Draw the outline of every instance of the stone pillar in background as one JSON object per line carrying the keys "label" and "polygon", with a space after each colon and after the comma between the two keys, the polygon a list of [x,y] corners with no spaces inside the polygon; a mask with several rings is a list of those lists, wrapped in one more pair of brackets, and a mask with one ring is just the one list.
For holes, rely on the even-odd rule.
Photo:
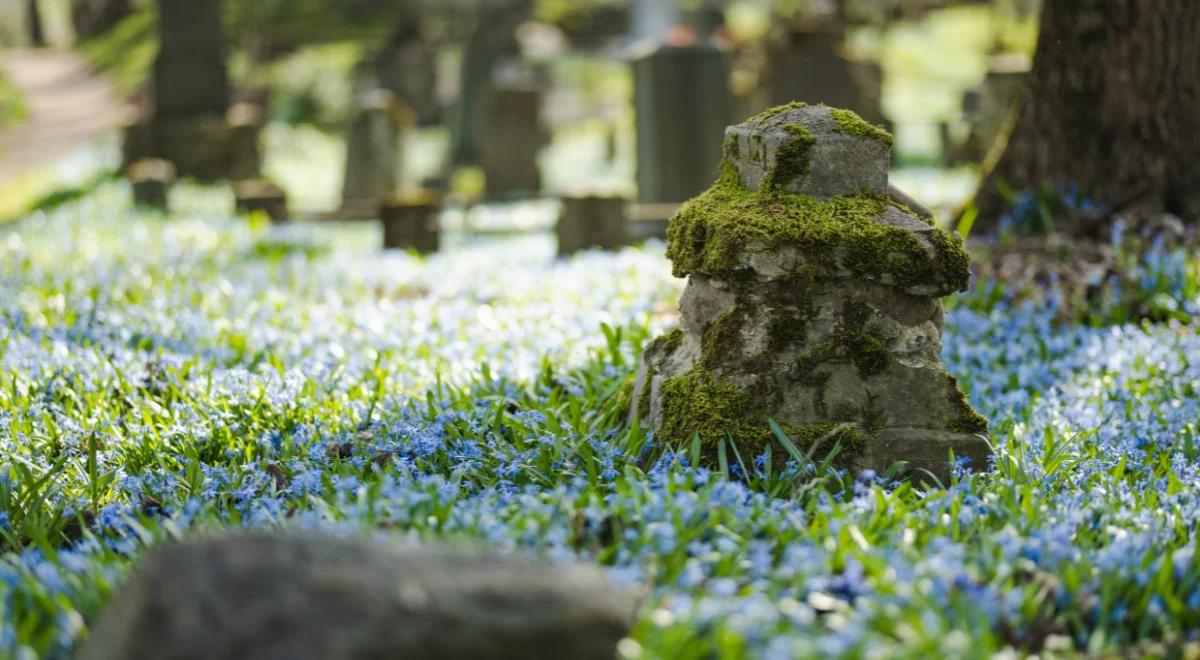
{"label": "stone pillar in background", "polygon": [[133,164],[128,168],[127,173],[135,205],[148,208],[165,211],[168,207],[168,198],[169,190],[175,179],[175,168],[170,162],[160,159],[142,159]]}
{"label": "stone pillar in background", "polygon": [[889,125],[881,109],[882,83],[882,71],[878,63],[850,61],[840,52],[846,37],[842,29],[830,28],[806,31],[788,29],[774,38],[767,48],[767,82],[771,105],[780,105],[794,101],[816,104],[820,103],[852,110],[871,123]]}
{"label": "stone pillar in background", "polygon": [[439,247],[439,218],[442,207],[441,195],[432,191],[420,191],[389,199],[380,207],[379,214],[383,230],[383,246],[387,249],[411,249],[423,254],[436,252]]}
{"label": "stone pillar in background", "polygon": [[721,178],[706,192],[684,205],[670,221],[667,252],[677,276],[689,278],[680,302],[680,328],[648,345],[637,379],[632,414],[642,419],[666,442],[685,449],[698,432],[706,461],[716,464],[721,440],[732,437],[745,461],[776,442],[766,420],[775,419],[797,445],[821,458],[838,442],[841,466],[882,471],[901,459],[946,480],[948,451],[970,459],[975,470],[988,468],[987,423],[971,407],[940,360],[943,313],[941,297],[968,287],[970,261],[960,239],[889,196],[887,176],[892,136],[849,111],[797,104],[771,110],[727,130]]}
{"label": "stone pillar in background", "polygon": [[227,153],[226,114],[230,93],[226,65],[226,47],[219,0],[158,0],[159,50],[154,66],[154,105],[152,129],[155,154],[172,162],[180,175],[206,180],[226,177]]}
{"label": "stone pillar in background", "polygon": [[228,131],[228,159],[227,175],[230,179],[239,180],[256,178],[261,175],[262,162],[261,134],[266,122],[263,106],[245,102],[233,104],[227,113]]}
{"label": "stone pillar in background", "polygon": [[681,47],[664,46],[633,61],[637,154],[636,176],[639,203],[679,204],[701,192],[713,178],[721,158],[721,133],[731,119],[732,100],[729,88],[729,63],[725,53],[710,44]]}
{"label": "stone pillar in background", "polygon": [[566,196],[562,198],[562,209],[556,228],[559,256],[565,256],[584,249],[593,248],[612,250],[619,249],[628,243],[627,200],[622,196],[590,194]]}
{"label": "stone pillar in background", "polygon": [[374,217],[383,201],[396,193],[399,186],[401,167],[401,138],[403,123],[397,101],[391,93],[381,89],[374,89],[361,94],[359,109],[349,129],[347,140],[347,154],[343,186],[343,199],[341,215],[345,217],[368,218]]}
{"label": "stone pillar in background", "polygon": [[503,199],[536,196],[541,189],[541,178],[538,163],[538,154],[549,141],[549,135],[541,121],[542,94],[540,88],[533,82],[498,82],[488,94],[482,139],[481,162],[486,178],[486,196],[490,199]]}
{"label": "stone pillar in background", "polygon": [[266,179],[250,179],[237,182],[233,184],[236,211],[240,214],[246,214],[262,211],[274,222],[287,222],[289,218],[286,195],[284,191],[276,184]]}
{"label": "stone pillar in background", "polygon": [[969,126],[969,133],[964,145],[953,154],[956,162],[982,162],[1014,113],[1026,78],[1031,66],[1029,57],[1017,52],[993,56],[989,62],[989,68],[984,80],[977,88],[968,92],[963,99],[963,115]]}

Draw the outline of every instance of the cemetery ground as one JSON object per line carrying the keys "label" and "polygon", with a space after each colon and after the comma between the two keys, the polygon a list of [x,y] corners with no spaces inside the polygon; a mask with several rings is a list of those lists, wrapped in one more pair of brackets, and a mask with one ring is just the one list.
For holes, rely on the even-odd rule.
{"label": "cemetery ground", "polygon": [[836,469],[836,455],[806,454],[781,434],[755,455],[730,442],[711,467],[698,466],[696,446],[672,451],[627,418],[630,383],[647,339],[671,327],[682,282],[672,278],[662,242],[558,259],[546,234],[458,243],[430,257],[380,250],[377,227],[351,223],[268,224],[261,216],[234,216],[225,190],[180,184],[172,193],[170,217],[131,206],[128,184],[111,180],[74,200],[0,229],[0,657],[67,657],[86,637],[100,612],[147,549],[172,539],[246,528],[332,531],[409,543],[443,540],[595,564],[645,597],[623,657],[980,657],[998,653],[1167,655],[1193,652],[1199,620],[1200,340],[1192,320],[1200,310],[1200,264],[1193,253],[1125,229],[1112,235],[1113,269],[1080,293],[1070,282],[1044,278],[1027,287],[978,277],[968,293],[949,297],[942,359],[990,425],[995,465],[962,465],[943,487]]}

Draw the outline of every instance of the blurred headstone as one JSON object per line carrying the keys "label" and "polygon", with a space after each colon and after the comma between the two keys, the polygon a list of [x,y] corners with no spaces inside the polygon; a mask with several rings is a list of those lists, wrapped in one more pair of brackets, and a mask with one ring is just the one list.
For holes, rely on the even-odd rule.
{"label": "blurred headstone", "polygon": [[538,155],[550,138],[541,120],[542,92],[533,82],[498,82],[488,94],[485,128],[482,134],[482,165],[486,179],[486,196],[490,199],[504,199],[537,195],[541,188],[541,177],[538,165]]}
{"label": "blurred headstone", "polygon": [[770,41],[767,50],[767,70],[770,105],[775,106],[795,101],[813,104],[823,103],[833,107],[850,109],[872,123],[888,126],[888,122],[881,109],[882,87],[882,71],[878,63],[847,60],[841,51],[845,38],[844,31],[831,27],[805,30],[785,28]]}
{"label": "blurred headstone", "polygon": [[248,659],[359,660],[370,658],[577,660],[612,660],[619,642],[630,630],[638,608],[637,595],[617,589],[600,569],[582,565],[557,565],[532,558],[510,557],[478,550],[433,547],[407,548],[378,541],[308,533],[292,535],[246,532],[166,544],[153,550],[142,559],[95,626],[77,657],[81,660],[244,660]]}
{"label": "blurred headstone", "polygon": [[729,63],[725,53],[712,45],[663,46],[651,53],[633,60],[637,153],[636,177],[639,203],[681,203],[705,189],[715,174],[721,158],[721,133],[731,118],[732,100],[729,88]]}
{"label": "blurred headstone", "polygon": [[134,203],[139,206],[161,210],[166,210],[168,206],[168,196],[169,190],[175,179],[175,168],[170,162],[160,159],[142,159],[131,165],[126,172],[131,187]]}
{"label": "blurred headstone", "polygon": [[262,164],[261,135],[266,119],[261,106],[241,101],[231,106],[227,114],[228,130],[228,162],[226,176],[234,180],[257,178],[261,173]]}
{"label": "blurred headstone", "polygon": [[236,212],[243,214],[247,214],[255,212],[263,212],[274,222],[285,222],[289,220],[289,213],[287,205],[286,193],[275,183],[266,179],[256,178],[234,182],[233,186]]}
{"label": "blurred headstone", "polygon": [[396,196],[385,201],[378,212],[383,230],[383,246],[388,249],[411,249],[423,254],[436,252],[439,247],[439,218],[442,207],[441,194],[430,190],[422,190]]}
{"label": "blurred headstone", "polygon": [[359,108],[349,128],[343,190],[342,216],[364,218],[373,217],[383,200],[395,194],[399,186],[401,166],[401,139],[403,120],[397,101],[391,93],[382,89],[373,89],[360,95]]}
{"label": "blurred headstone", "polygon": [[628,224],[626,207],[629,201],[622,196],[612,195],[587,194],[563,196],[562,209],[556,227],[559,255],[563,256],[589,248],[615,250],[627,244],[629,240]]}
{"label": "blurred headstone", "polygon": [[154,105],[151,127],[153,146],[152,155],[167,159],[175,165],[179,175],[211,180],[227,177],[228,139],[225,117],[230,95],[226,64],[226,48],[220,0],[158,0],[159,49],[154,66]]}
{"label": "blurred headstone", "polygon": [[985,438],[987,423],[971,407],[940,360],[944,296],[968,287],[970,262],[960,240],[889,196],[890,135],[849,112],[826,107],[791,105],[770,110],[726,131],[726,168],[711,190],[686,204],[671,220],[667,247],[675,275],[689,279],[680,301],[680,328],[648,345],[635,384],[631,415],[646,421],[663,441],[682,447],[698,432],[706,461],[719,461],[718,443],[733,437],[743,455],[757,455],[775,438],[766,420],[774,418],[795,443],[820,458],[840,443],[842,465],[882,473],[899,460],[945,480],[950,476],[949,454],[970,459],[973,469],[987,469],[991,451]]}

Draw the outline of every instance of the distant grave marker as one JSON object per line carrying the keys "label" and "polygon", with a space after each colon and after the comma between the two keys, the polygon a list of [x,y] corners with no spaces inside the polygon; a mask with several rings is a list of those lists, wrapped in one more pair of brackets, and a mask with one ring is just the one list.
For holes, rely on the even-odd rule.
{"label": "distant grave marker", "polygon": [[398,191],[401,168],[400,145],[403,125],[397,100],[390,92],[376,87],[361,94],[357,113],[349,128],[343,190],[342,216],[366,218],[374,217],[383,201]]}
{"label": "distant grave marker", "polygon": [[169,190],[175,179],[175,168],[170,162],[160,159],[144,159],[138,161],[130,166],[127,173],[130,184],[134,202],[138,206],[165,211],[168,206],[168,196]]}
{"label": "distant grave marker", "polygon": [[389,198],[380,208],[379,215],[383,230],[383,244],[386,249],[411,249],[423,254],[436,252],[439,248],[439,217],[442,207],[441,195],[433,191],[417,191]]}
{"label": "distant grave marker", "polygon": [[564,256],[589,248],[615,250],[627,244],[629,240],[627,211],[628,199],[618,195],[586,194],[575,194],[562,197],[562,210],[556,226],[559,256]]}
{"label": "distant grave marker", "polygon": [[264,212],[273,222],[285,222],[289,220],[289,213],[287,204],[286,193],[275,183],[266,179],[257,178],[239,181],[234,184],[235,206],[238,213]]}
{"label": "distant grave marker", "polygon": [[721,159],[721,133],[732,118],[732,98],[729,88],[729,63],[725,53],[711,44],[679,47],[664,46],[633,61],[634,99],[636,118],[636,138],[638,201],[644,204],[678,204],[700,193],[713,178]]}
{"label": "distant grave marker", "polygon": [[542,92],[536,84],[524,82],[499,82],[489,91],[484,123],[486,127],[482,135],[481,162],[486,178],[486,194],[489,199],[500,199],[536,196],[541,190],[541,176],[538,164],[538,155],[549,141],[549,136],[541,120]]}

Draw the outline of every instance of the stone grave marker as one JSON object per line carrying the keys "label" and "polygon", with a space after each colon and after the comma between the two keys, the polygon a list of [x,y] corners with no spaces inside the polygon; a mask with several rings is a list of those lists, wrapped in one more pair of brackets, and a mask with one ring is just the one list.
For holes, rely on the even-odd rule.
{"label": "stone grave marker", "polygon": [[227,176],[233,180],[252,179],[260,176],[262,163],[261,133],[266,121],[263,106],[245,102],[239,102],[231,106],[227,112],[228,132],[228,160]]}
{"label": "stone grave marker", "polygon": [[732,97],[729,87],[729,65],[727,55],[715,46],[703,44],[690,46],[664,46],[633,61],[634,101],[636,120],[636,177],[639,203],[649,208],[670,208],[702,192],[714,176],[721,159],[721,133],[732,118]]}
{"label": "stone grave marker", "polygon": [[425,254],[436,252],[439,247],[439,217],[442,207],[441,195],[431,190],[422,190],[395,196],[385,201],[378,212],[383,230],[383,244],[386,249],[413,249],[420,253]]}
{"label": "stone grave marker", "polygon": [[541,120],[542,91],[535,83],[526,81],[500,81],[489,91],[481,147],[481,163],[485,176],[486,195],[490,200],[536,196],[541,188],[541,177],[538,165],[538,154],[549,141],[549,136]]}
{"label": "stone grave marker", "polygon": [[236,212],[241,213],[264,212],[274,222],[285,222],[289,220],[289,213],[287,205],[286,193],[280,187],[270,180],[259,178],[238,181],[233,184]]}
{"label": "stone grave marker", "polygon": [[358,660],[373,658],[477,659],[544,659],[611,660],[637,615],[638,595],[616,588],[599,569],[582,565],[562,565],[468,549],[441,547],[406,548],[380,541],[306,533],[293,535],[246,532],[165,544],[143,558],[100,618],[77,657],[81,660],[239,660],[249,658],[286,658],[290,660]]}
{"label": "stone grave marker", "polygon": [[598,194],[573,194],[562,197],[562,208],[556,227],[559,256],[565,256],[580,250],[595,248],[614,250],[626,245],[629,240],[627,210],[628,200],[622,196]]}
{"label": "stone grave marker", "polygon": [[160,159],[142,159],[133,164],[128,168],[127,173],[131,188],[134,203],[139,206],[165,211],[168,206],[168,196],[169,190],[175,179],[175,168],[170,162]]}
{"label": "stone grave marker", "polygon": [[386,90],[375,88],[360,94],[359,109],[349,129],[343,189],[342,216],[368,218],[376,214],[382,202],[398,191],[401,169],[400,145],[402,126],[395,97]]}
{"label": "stone grave marker", "polygon": [[175,165],[179,174],[205,180],[226,178],[227,153],[226,114],[230,93],[226,63],[226,47],[219,0],[158,0],[159,49],[153,69],[154,103],[152,126],[153,155],[167,159]]}
{"label": "stone grave marker", "polygon": [[670,221],[667,253],[676,276],[689,278],[680,302],[680,327],[648,345],[635,383],[633,414],[652,427],[663,441],[686,447],[698,433],[706,460],[715,465],[720,441],[731,437],[743,458],[757,456],[768,442],[781,449],[766,421],[773,418],[797,445],[821,458],[838,442],[840,465],[882,472],[901,459],[944,480],[951,474],[947,459],[951,450],[977,470],[988,469],[987,423],[969,404],[940,360],[943,317],[942,297],[968,287],[970,259],[958,237],[934,226],[932,220],[889,197],[887,174],[892,136],[849,111],[797,103],[775,108],[725,131],[725,161],[714,186],[682,207]]}

